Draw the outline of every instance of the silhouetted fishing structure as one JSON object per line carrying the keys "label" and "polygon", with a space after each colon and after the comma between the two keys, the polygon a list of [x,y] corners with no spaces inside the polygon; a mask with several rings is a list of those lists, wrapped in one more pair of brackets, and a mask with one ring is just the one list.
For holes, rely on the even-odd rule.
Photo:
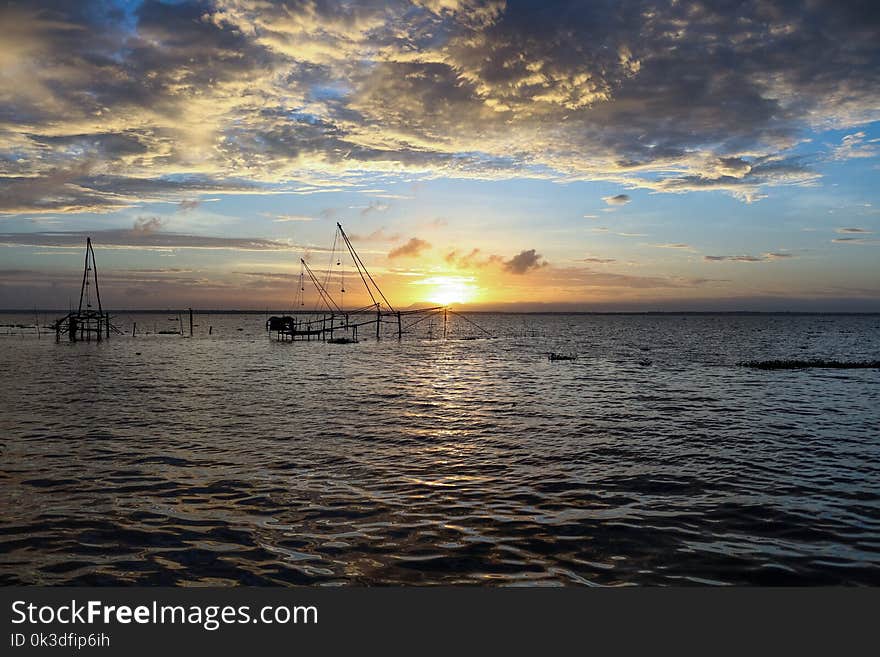
{"label": "silhouetted fishing structure", "polygon": [[[375,340],[380,340],[384,333],[383,328],[390,325],[399,340],[417,325],[431,318],[442,319],[444,338],[448,336],[449,316],[453,315],[465,321],[487,336],[489,332],[470,319],[446,306],[438,306],[409,310],[397,310],[388,300],[372,276],[341,225],[338,223],[326,275],[323,282],[305,260],[301,258],[301,271],[295,304],[301,308],[305,306],[306,283],[312,285],[318,294],[315,308],[311,312],[269,317],[265,329],[281,341],[318,340],[336,344],[357,343],[360,335],[375,335]],[[345,256],[350,259],[361,282],[368,293],[371,304],[348,310],[344,309],[345,287]],[[339,276],[339,303],[331,293],[330,287],[334,272],[334,262]]]}
{"label": "silhouetted fishing structure", "polygon": [[[84,268],[78,310],[56,320],[54,327],[56,334],[56,341],[60,340],[62,334],[67,334],[71,342],[82,340],[90,341],[93,337],[97,341],[110,337],[111,333],[122,333],[116,327],[112,326],[109,313],[105,313],[102,308],[94,250],[90,238],[87,237]],[[97,309],[92,306],[92,287],[94,287],[94,293]]]}

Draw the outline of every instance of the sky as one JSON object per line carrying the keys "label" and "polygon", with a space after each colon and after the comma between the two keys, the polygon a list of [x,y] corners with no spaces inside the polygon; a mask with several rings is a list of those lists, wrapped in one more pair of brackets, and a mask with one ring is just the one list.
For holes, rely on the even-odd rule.
{"label": "sky", "polygon": [[387,297],[398,308],[449,302],[476,310],[623,311],[880,311],[880,6],[877,2],[763,1],[727,2],[428,0],[303,1],[221,0],[198,2],[38,0],[0,4],[0,308],[66,308],[78,299],[86,236],[94,242],[103,303],[110,308],[286,309],[317,304],[315,287],[300,284],[303,257],[336,301],[350,308],[370,302],[347,251],[333,250],[338,221]]}

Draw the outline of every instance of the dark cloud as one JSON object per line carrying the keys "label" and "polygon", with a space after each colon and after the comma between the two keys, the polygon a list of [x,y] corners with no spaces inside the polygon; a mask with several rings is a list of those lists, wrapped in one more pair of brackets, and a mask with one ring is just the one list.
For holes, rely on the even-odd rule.
{"label": "dark cloud", "polygon": [[388,258],[393,259],[401,257],[416,257],[431,246],[427,241],[413,237],[404,244],[392,250],[388,254]]}
{"label": "dark cloud", "polygon": [[874,232],[869,230],[861,228],[851,227],[846,227],[844,228],[838,228],[835,232],[842,234],[871,234]]}
{"label": "dark cloud", "polygon": [[368,206],[362,209],[360,213],[362,217],[368,216],[369,214],[376,213],[381,213],[385,212],[390,208],[389,204],[377,201],[371,201]]}
{"label": "dark cloud", "polygon": [[355,242],[379,243],[386,242],[394,242],[400,240],[400,235],[396,233],[387,233],[384,226],[367,234],[353,234],[349,235],[350,239]]}
{"label": "dark cloud", "polygon": [[763,261],[763,258],[756,256],[745,255],[731,256],[726,256],[704,255],[703,260],[710,262],[730,261],[737,262],[759,262]]}
{"label": "dark cloud", "polygon": [[874,239],[851,237],[840,237],[830,240],[834,243],[837,243],[859,245],[861,244],[868,245],[875,245],[880,244],[880,239]]}
{"label": "dark cloud", "polygon": [[88,232],[70,231],[19,233],[0,233],[0,246],[23,246],[65,248],[82,248],[85,244],[87,236],[91,238],[96,248],[171,249],[218,249],[252,251],[283,250],[294,250],[300,247],[281,242],[259,238],[232,238],[203,236],[166,232],[157,232],[153,218],[144,220],[143,225],[149,227],[145,230],[139,229],[137,221],[133,230],[99,230]]}
{"label": "dark cloud", "polygon": [[623,205],[628,204],[631,200],[629,195],[625,194],[616,194],[618,195],[603,197],[603,201],[607,204],[612,206],[619,205]]}
{"label": "dark cloud", "polygon": [[592,270],[588,268],[560,268],[546,267],[541,270],[541,276],[547,281],[560,286],[576,286],[590,288],[605,288],[656,289],[669,288],[676,289],[697,287],[709,282],[716,282],[709,279],[684,279],[669,277],[642,276]]}
{"label": "dark cloud", "polygon": [[533,249],[520,251],[520,253],[504,263],[504,270],[510,273],[521,275],[548,265],[542,260],[542,256]]}
{"label": "dark cloud", "polygon": [[[809,158],[791,154],[810,129],[854,128],[880,118],[880,20],[873,2],[752,0],[744,3],[622,0],[616,2],[444,0],[264,3],[255,0],[145,1],[139,4],[85,3],[39,0],[0,6],[0,41],[4,42],[0,92],[0,212],[106,212],[159,199],[179,202],[183,211],[200,192],[273,190],[279,184],[302,182],[311,194],[351,184],[361,174],[405,170],[417,176],[503,177],[522,176],[600,180],[663,192],[722,191],[746,200],[760,199],[772,185],[812,185],[817,160],[875,157],[877,149],[862,131],[852,130],[836,146],[808,145]],[[605,199],[611,205],[623,205],[630,197],[622,193]]]}
{"label": "dark cloud", "polygon": [[713,255],[707,255],[703,256],[703,260],[709,262],[720,262],[725,261],[747,263],[751,263],[771,261],[781,259],[787,259],[796,257],[793,254],[785,252],[769,252],[760,256],[748,255],[725,255],[721,256]]}
{"label": "dark cloud", "polygon": [[132,230],[132,233],[139,235],[147,235],[155,232],[161,229],[164,223],[162,219],[158,217],[140,217],[135,220]]}

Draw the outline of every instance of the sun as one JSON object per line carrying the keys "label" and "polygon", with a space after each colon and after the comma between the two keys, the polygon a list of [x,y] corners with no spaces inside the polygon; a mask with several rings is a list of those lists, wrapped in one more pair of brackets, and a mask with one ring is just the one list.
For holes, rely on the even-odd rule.
{"label": "sun", "polygon": [[473,277],[455,276],[433,276],[414,282],[427,287],[424,299],[429,302],[444,306],[455,304],[466,303],[474,298],[477,290]]}

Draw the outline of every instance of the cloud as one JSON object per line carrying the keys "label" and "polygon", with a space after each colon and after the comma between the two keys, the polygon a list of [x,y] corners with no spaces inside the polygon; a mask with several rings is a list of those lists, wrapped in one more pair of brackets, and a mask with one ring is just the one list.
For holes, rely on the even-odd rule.
{"label": "cloud", "polygon": [[198,199],[185,199],[178,202],[178,207],[179,211],[183,212],[187,212],[196,209],[201,205],[201,201]]}
{"label": "cloud", "polygon": [[876,146],[871,142],[866,143],[866,134],[861,131],[844,136],[838,146],[834,147],[831,154],[831,158],[835,160],[844,160],[860,158],[869,158],[877,156],[880,152]]}
{"label": "cloud", "polygon": [[317,220],[312,216],[283,214],[275,215],[264,213],[264,216],[271,217],[273,222],[309,222]]}
{"label": "cloud", "polygon": [[367,206],[361,210],[360,214],[363,218],[373,213],[383,213],[389,210],[390,205],[386,203],[377,201],[371,201],[368,206]]}
{"label": "cloud", "polygon": [[403,257],[416,257],[421,254],[424,250],[428,249],[432,246],[427,242],[421,239],[413,237],[404,244],[392,250],[388,254],[388,258],[393,259]]}
{"label": "cloud", "polygon": [[504,270],[510,273],[521,275],[548,265],[545,260],[544,262],[541,255],[537,253],[535,249],[521,251],[520,253],[504,263]]}
{"label": "cloud", "polygon": [[299,246],[277,241],[258,238],[234,238],[203,236],[166,232],[158,232],[153,222],[156,218],[145,219],[142,225],[147,229],[138,229],[138,221],[132,230],[99,230],[87,232],[72,231],[17,233],[0,233],[0,245],[9,247],[22,246],[82,249],[85,245],[87,236],[91,238],[95,248],[124,248],[148,250],[187,249],[215,249],[252,251],[299,250]]}
{"label": "cloud", "polygon": [[413,180],[446,177],[491,179],[531,177],[568,181],[593,180],[663,193],[722,192],[750,202],[764,197],[772,187],[814,185],[820,176],[814,165],[829,155],[802,141],[810,130],[846,129],[849,133],[832,151],[831,158],[874,157],[875,148],[858,127],[880,119],[880,61],[876,17],[871,3],[678,3],[655,0],[520,2],[449,0],[269,3],[252,0],[145,1],[120,9],[113,5],[37,0],[0,7],[0,213],[109,212],[158,200],[186,204],[203,193],[279,193],[309,195],[344,190],[393,172]]}
{"label": "cloud", "polygon": [[131,232],[136,235],[148,235],[160,230],[164,223],[164,220],[159,217],[140,217],[135,219]]}
{"label": "cloud", "polygon": [[855,245],[875,245],[880,244],[880,239],[874,239],[851,237],[840,237],[832,239],[832,243],[837,243]]}
{"label": "cloud", "polygon": [[594,270],[590,268],[574,267],[558,268],[548,266],[535,275],[541,276],[548,283],[558,286],[592,288],[667,289],[680,289],[698,287],[715,281],[711,279],[701,278],[687,278],[643,276],[624,274]]}
{"label": "cloud", "polygon": [[861,228],[853,227],[844,227],[836,229],[836,232],[840,234],[871,234],[874,232],[869,230]]}
{"label": "cloud", "polygon": [[616,194],[618,195],[602,197],[602,200],[607,204],[611,206],[620,206],[628,204],[631,200],[630,196],[626,194]]}
{"label": "cloud", "polygon": [[786,252],[769,252],[760,256],[748,255],[725,255],[721,256],[711,255],[707,255],[703,256],[703,260],[709,262],[720,262],[725,261],[745,263],[751,263],[771,261],[781,259],[785,259],[794,258],[794,255]]}
{"label": "cloud", "polygon": [[657,248],[689,250],[693,251],[694,249],[691,245],[683,243],[666,243],[664,244],[651,244],[650,246]]}
{"label": "cloud", "polygon": [[598,264],[607,264],[616,262],[616,259],[612,258],[591,257],[587,257],[580,260],[583,262]]}
{"label": "cloud", "polygon": [[400,235],[396,233],[387,233],[384,226],[365,235],[361,234],[350,234],[349,237],[353,242],[371,242],[375,243],[390,242],[394,242],[400,240]]}

